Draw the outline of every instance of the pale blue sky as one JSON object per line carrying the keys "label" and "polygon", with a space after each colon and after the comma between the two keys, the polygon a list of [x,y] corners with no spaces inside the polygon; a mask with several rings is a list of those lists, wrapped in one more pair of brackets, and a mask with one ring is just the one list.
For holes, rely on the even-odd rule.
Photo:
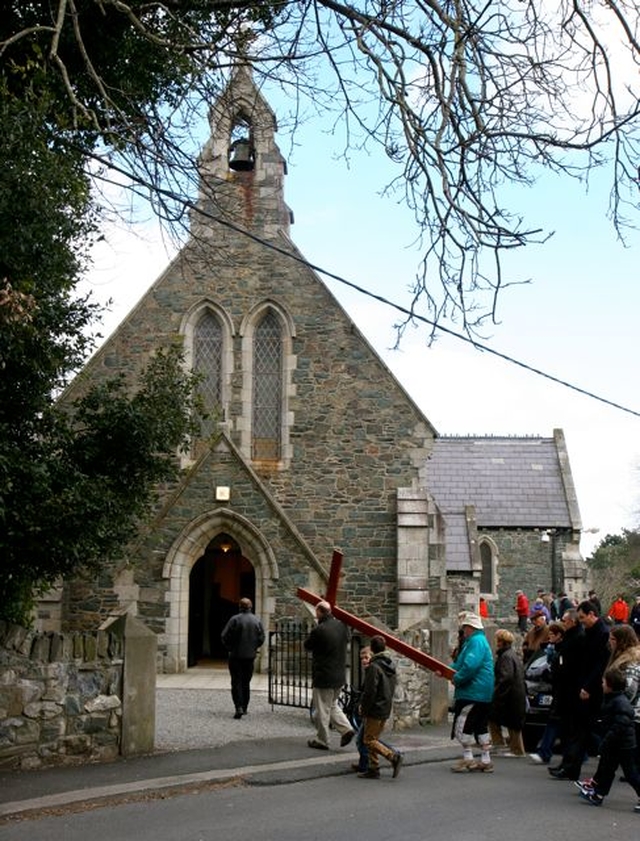
{"label": "pale blue sky", "polygon": [[[487,330],[484,343],[505,354],[640,413],[637,383],[640,243],[637,231],[628,231],[628,249],[619,243],[606,216],[608,197],[600,177],[587,195],[584,186],[546,175],[534,188],[518,190],[517,196],[530,224],[557,231],[551,242],[513,255],[506,267],[519,279],[531,277],[531,284],[504,290],[498,307],[500,323]],[[565,432],[584,528],[601,530],[583,539],[584,553],[606,534],[639,524],[640,419],[565,388],[444,335],[431,349],[426,346],[427,328],[407,331],[399,351],[391,351],[398,313],[331,280],[325,281],[440,434],[531,434],[549,436],[557,426]],[[392,200],[379,197],[389,168],[386,159],[362,154],[354,157],[350,169],[334,158],[341,149],[310,123],[298,137],[299,144],[291,157],[286,137],[277,136],[289,165],[284,195],[295,216],[291,237],[309,261],[406,307],[411,303],[409,288],[418,263],[418,252],[409,248],[416,237],[411,215]],[[169,257],[152,225],[147,225],[142,240],[112,231],[100,249],[90,281],[99,299],[114,298],[113,312],[104,320],[106,335],[117,325],[165,266]]]}

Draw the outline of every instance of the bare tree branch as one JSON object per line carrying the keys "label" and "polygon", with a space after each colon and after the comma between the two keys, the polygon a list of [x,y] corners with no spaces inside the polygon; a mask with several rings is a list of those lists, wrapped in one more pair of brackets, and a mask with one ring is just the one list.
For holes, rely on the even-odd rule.
{"label": "bare tree branch", "polygon": [[[195,151],[187,140],[187,122],[221,91],[231,67],[241,59],[252,64],[256,78],[268,86],[279,85],[289,92],[293,130],[307,111],[334,115],[333,131],[342,133],[344,158],[376,145],[396,166],[397,175],[381,189],[397,196],[412,210],[423,251],[412,292],[415,312],[424,306],[435,319],[460,319],[470,335],[496,316],[501,293],[519,279],[503,276],[502,255],[544,240],[551,234],[525,215],[512,186],[532,187],[544,171],[586,180],[594,169],[607,166],[612,176],[608,213],[621,238],[638,211],[640,84],[640,11],[635,0],[560,0],[556,5],[539,0],[359,0],[349,3],[321,0],[198,2],[123,0],[59,0],[52,16],[44,0],[23,5],[13,0],[12,16],[0,28],[0,68],[12,82],[16,70],[27,72],[29,51],[38,47],[58,71],[72,117],[66,122],[104,142],[136,172],[172,189],[158,196],[195,188]],[[112,78],[96,48],[92,26],[97,21],[147,46],[150,62],[167,60],[175,71],[161,97],[143,103],[123,76]],[[177,225],[185,213],[162,198],[155,206],[160,215]]]}

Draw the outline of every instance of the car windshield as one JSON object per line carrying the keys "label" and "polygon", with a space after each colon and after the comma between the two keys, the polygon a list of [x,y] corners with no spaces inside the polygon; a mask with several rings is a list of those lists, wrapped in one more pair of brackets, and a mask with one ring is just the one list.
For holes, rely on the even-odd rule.
{"label": "car windshield", "polygon": [[525,672],[525,679],[532,682],[545,681],[545,682],[549,680],[550,672],[549,664],[545,652],[541,652],[535,656],[527,666]]}

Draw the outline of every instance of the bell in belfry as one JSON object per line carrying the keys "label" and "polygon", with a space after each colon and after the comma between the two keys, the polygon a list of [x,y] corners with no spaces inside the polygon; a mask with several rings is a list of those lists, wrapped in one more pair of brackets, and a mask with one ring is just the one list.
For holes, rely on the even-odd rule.
{"label": "bell in belfry", "polygon": [[229,154],[229,168],[235,171],[249,171],[253,170],[255,161],[254,156],[254,151],[251,142],[248,138],[240,138],[231,143]]}

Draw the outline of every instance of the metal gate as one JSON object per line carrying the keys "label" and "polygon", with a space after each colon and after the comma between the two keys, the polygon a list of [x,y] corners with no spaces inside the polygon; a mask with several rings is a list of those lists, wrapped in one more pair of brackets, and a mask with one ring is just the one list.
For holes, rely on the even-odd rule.
{"label": "metal gate", "polygon": [[276,623],[276,630],[269,633],[268,693],[270,704],[310,708],[312,693],[311,656],[304,649],[304,641],[311,630],[307,623],[293,619],[281,620]]}
{"label": "metal gate", "polygon": [[[271,705],[280,705],[305,708],[311,708],[312,698],[312,681],[311,656],[304,648],[304,642],[312,628],[306,622],[294,619],[286,619],[276,622],[276,630],[269,632],[268,698]],[[363,644],[363,638],[359,635],[351,635],[347,666],[347,685],[345,689],[345,701],[361,688],[360,649]]]}

